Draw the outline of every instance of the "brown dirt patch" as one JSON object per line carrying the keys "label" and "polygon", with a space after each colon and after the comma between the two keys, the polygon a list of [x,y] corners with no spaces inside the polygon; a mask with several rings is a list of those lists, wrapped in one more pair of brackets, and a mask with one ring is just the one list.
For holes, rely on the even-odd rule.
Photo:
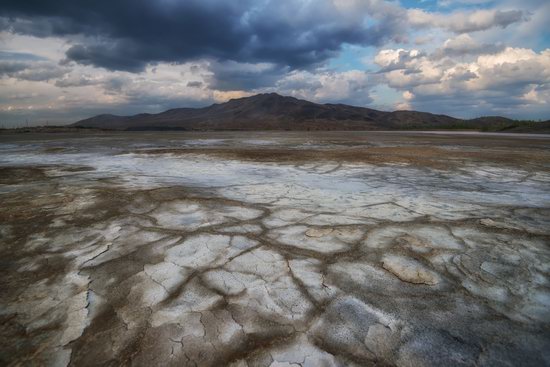
{"label": "brown dirt patch", "polygon": [[149,154],[174,154],[178,155],[193,154],[207,155],[227,159],[233,159],[266,162],[289,162],[334,161],[339,162],[379,164],[406,164],[424,166],[442,169],[450,168],[456,164],[462,164],[466,161],[481,162],[485,161],[507,165],[520,165],[525,168],[535,168],[549,170],[550,152],[543,150],[528,150],[480,149],[459,150],[425,145],[412,145],[410,146],[380,147],[351,147],[343,149],[313,149],[309,150],[270,148],[193,148],[159,149],[147,150],[138,152]]}

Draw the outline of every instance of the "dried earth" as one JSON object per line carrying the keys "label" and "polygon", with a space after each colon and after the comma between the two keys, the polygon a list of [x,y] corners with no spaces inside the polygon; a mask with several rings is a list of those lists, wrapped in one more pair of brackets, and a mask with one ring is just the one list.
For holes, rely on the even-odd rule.
{"label": "dried earth", "polygon": [[360,132],[340,133],[166,133],[42,134],[0,135],[0,364],[7,366],[29,365],[240,366],[535,366],[550,365],[550,136]]}

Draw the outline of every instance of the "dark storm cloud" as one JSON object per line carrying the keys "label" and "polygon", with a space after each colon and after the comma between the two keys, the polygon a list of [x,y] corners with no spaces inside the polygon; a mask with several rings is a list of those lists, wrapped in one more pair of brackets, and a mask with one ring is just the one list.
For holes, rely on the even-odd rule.
{"label": "dark storm cloud", "polygon": [[16,73],[24,70],[28,68],[28,64],[24,62],[12,61],[0,61],[0,76],[10,76]]}
{"label": "dark storm cloud", "polygon": [[67,52],[67,60],[112,70],[141,71],[148,63],[161,62],[181,62],[202,58],[208,58],[221,61],[269,62],[293,68],[302,68],[316,65],[335,55],[344,43],[364,45],[377,45],[398,33],[400,29],[398,17],[376,13],[377,21],[367,27],[365,20],[367,15],[364,7],[360,9],[366,14],[340,13],[331,1],[322,1],[314,5],[295,0],[261,2],[249,0],[237,1],[215,0],[155,0],[85,1],[63,0],[6,0],[0,6],[0,28],[16,33],[33,35],[41,37],[50,36],[73,37],[73,45]]}
{"label": "dark storm cloud", "polygon": [[211,62],[208,69],[214,74],[206,78],[208,85],[211,89],[224,90],[252,90],[273,85],[278,80],[288,71],[288,67],[282,67],[276,64],[265,63],[255,64],[239,63],[232,61],[224,62]]}
{"label": "dark storm cloud", "polygon": [[92,45],[76,45],[71,47],[66,53],[67,59],[61,62],[65,64],[72,61],[85,65],[91,65],[105,68],[111,70],[123,70],[133,72],[141,72],[147,63],[146,60],[136,58],[132,56],[138,50],[126,41],[115,41],[117,42]]}

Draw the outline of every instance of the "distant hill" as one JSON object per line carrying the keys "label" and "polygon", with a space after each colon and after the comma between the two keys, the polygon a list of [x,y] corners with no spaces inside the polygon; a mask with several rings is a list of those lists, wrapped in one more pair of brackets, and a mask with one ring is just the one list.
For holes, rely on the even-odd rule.
{"label": "distant hill", "polygon": [[236,99],[202,108],[178,108],[155,114],[140,114],[132,116],[121,116],[104,114],[79,121],[70,126],[121,130],[303,130],[380,130],[473,129],[489,131],[514,130],[525,132],[538,129],[546,123],[545,130],[550,128],[548,123],[520,122],[501,117],[483,117],[470,120],[464,120],[442,115],[413,111],[401,111],[387,112],[341,104],[320,104],[272,93]]}

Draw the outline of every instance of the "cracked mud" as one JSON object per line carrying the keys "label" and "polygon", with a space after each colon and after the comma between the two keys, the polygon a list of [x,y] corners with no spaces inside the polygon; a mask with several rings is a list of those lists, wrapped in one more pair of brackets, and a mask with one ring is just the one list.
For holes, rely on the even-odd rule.
{"label": "cracked mud", "polygon": [[93,135],[0,137],[0,347],[0,365],[266,366],[315,366],[550,365],[550,142],[549,138],[370,133],[250,133],[244,138],[236,133],[118,133]]}

